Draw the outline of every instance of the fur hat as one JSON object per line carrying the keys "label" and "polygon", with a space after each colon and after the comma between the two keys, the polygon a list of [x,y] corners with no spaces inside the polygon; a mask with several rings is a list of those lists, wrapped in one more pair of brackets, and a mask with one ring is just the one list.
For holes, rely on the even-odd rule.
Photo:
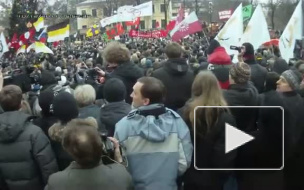
{"label": "fur hat", "polygon": [[108,80],[107,80],[105,84],[104,85],[103,91],[105,100],[109,102],[117,102],[125,100],[126,96],[127,93],[126,88],[124,84],[120,79],[116,78],[112,78]]}
{"label": "fur hat", "polygon": [[298,90],[300,87],[301,82],[302,80],[302,76],[300,72],[296,70],[288,70],[284,72],[283,72],[281,76],[285,78],[290,87],[294,90]]}

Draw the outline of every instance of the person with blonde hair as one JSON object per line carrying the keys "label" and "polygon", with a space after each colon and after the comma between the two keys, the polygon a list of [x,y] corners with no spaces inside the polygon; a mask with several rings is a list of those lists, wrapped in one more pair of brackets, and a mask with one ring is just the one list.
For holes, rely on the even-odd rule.
{"label": "person with blonde hair", "polygon": [[[186,173],[184,177],[184,190],[201,189],[218,190],[222,189],[224,184],[230,175],[229,172],[198,171],[194,168],[194,165],[199,168],[233,168],[236,153],[233,150],[231,153],[225,154],[225,124],[227,123],[233,126],[235,125],[235,121],[228,108],[226,108],[227,104],[224,98],[218,81],[215,75],[210,71],[201,71],[196,77],[192,86],[192,98],[188,101],[186,105],[182,110],[182,114],[191,132],[192,142],[196,139],[196,164],[192,158],[191,166]],[[199,106],[217,106],[219,107],[205,108],[196,108]],[[196,134],[193,133],[195,129]]]}

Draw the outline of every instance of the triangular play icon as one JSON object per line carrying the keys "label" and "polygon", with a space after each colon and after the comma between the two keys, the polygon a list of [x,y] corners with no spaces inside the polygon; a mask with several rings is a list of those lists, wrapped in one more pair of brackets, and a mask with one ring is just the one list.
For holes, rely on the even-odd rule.
{"label": "triangular play icon", "polygon": [[225,152],[226,154],[235,149],[255,139],[254,138],[254,137],[245,133],[238,129],[226,123],[225,126]]}

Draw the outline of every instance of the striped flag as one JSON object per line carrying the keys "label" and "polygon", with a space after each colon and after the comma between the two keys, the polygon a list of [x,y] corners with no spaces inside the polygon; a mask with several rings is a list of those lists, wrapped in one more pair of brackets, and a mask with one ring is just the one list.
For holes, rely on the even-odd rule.
{"label": "striped flag", "polygon": [[37,21],[33,23],[34,26],[36,30],[36,32],[40,31],[43,27],[44,29],[44,17],[39,17]]}
{"label": "striped flag", "polygon": [[36,53],[48,53],[53,54],[53,51],[44,44],[41,42],[36,41],[36,42],[32,44],[27,48],[27,52],[28,52],[32,49],[34,49]]}
{"label": "striped flag", "polygon": [[60,23],[52,26],[49,26],[47,29],[48,38],[47,42],[63,41],[66,37],[70,37],[69,36],[70,29],[69,20],[67,20],[65,21]]}
{"label": "striped flag", "polygon": [[22,45],[17,51],[16,55],[20,54],[21,53],[25,53],[26,51],[26,45]]}

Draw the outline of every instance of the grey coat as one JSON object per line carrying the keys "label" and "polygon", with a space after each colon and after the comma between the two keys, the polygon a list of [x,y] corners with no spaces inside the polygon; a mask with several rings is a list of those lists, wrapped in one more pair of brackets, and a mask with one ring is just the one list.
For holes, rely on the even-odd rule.
{"label": "grey coat", "polygon": [[50,175],[58,171],[58,168],[56,160],[49,141],[47,137],[41,129],[29,122],[30,116],[18,111],[13,112],[6,112],[0,115],[0,172],[4,181],[10,190],[42,190]]}

